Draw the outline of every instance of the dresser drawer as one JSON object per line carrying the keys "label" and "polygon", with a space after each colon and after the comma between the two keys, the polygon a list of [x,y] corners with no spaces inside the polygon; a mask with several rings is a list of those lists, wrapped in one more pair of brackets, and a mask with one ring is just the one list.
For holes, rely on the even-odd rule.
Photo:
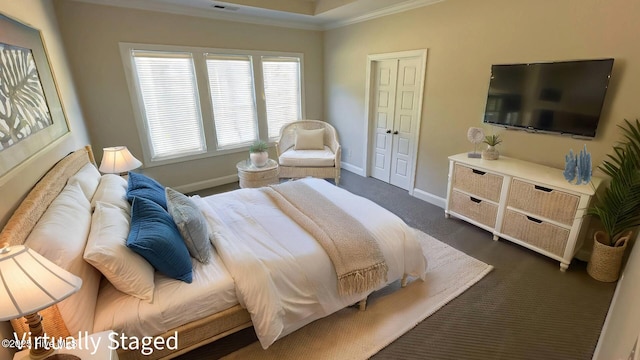
{"label": "dresser drawer", "polygon": [[478,196],[495,202],[499,202],[503,179],[503,176],[490,173],[458,164],[455,164],[453,178],[453,187]]}
{"label": "dresser drawer", "polygon": [[566,229],[523,214],[512,210],[506,209],[502,227],[502,233],[527,243],[551,253],[562,257],[564,254],[570,231]]}
{"label": "dresser drawer", "polygon": [[508,206],[515,208],[571,226],[574,221],[580,197],[575,195],[558,190],[544,187],[516,179],[513,179],[511,183],[507,205]]}
{"label": "dresser drawer", "polygon": [[498,205],[491,203],[487,201],[478,199],[454,190],[452,193],[450,205],[450,210],[494,229],[496,222]]}

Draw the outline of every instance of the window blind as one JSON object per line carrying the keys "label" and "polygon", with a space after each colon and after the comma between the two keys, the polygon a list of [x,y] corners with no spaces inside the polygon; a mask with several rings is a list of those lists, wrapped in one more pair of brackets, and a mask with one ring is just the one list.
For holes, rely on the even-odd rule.
{"label": "window blind", "polygon": [[190,53],[138,51],[132,52],[140,95],[142,100],[152,159],[154,160],[188,154],[206,152],[206,147],[203,131],[198,94],[192,57]]}
{"label": "window blind", "polygon": [[284,124],[301,119],[300,58],[291,57],[268,57],[264,56],[262,60],[264,83],[264,90],[266,106],[268,130],[268,136],[270,140],[278,139],[281,128]]}
{"label": "window blind", "polygon": [[253,142],[258,138],[257,121],[257,116],[251,56],[239,55],[217,55],[207,54],[206,61],[210,90],[218,148],[223,149]]}

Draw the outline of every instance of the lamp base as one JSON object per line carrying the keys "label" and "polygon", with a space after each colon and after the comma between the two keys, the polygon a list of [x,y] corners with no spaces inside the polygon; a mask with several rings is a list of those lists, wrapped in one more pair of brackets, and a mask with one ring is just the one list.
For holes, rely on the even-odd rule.
{"label": "lamp base", "polygon": [[53,348],[47,349],[35,349],[35,352],[33,348],[32,348],[29,353],[29,358],[33,360],[38,360],[49,359],[51,355],[52,356],[55,356]]}
{"label": "lamp base", "polygon": [[41,346],[46,344],[38,344],[37,339],[44,335],[44,330],[41,322],[42,318],[37,312],[25,316],[26,322],[29,326],[29,329],[31,333],[31,342],[32,346],[29,353],[31,359],[36,360],[44,359],[46,357],[50,355],[55,351],[52,347]]}

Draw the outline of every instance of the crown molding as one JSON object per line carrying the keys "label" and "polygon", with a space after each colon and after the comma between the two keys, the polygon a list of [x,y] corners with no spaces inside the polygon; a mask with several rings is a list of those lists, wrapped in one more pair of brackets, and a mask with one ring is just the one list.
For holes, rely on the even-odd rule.
{"label": "crown molding", "polygon": [[386,16],[426,6],[445,1],[446,0],[413,0],[381,9],[372,11],[356,16],[334,21],[330,18],[321,14],[316,16],[296,14],[264,9],[255,10],[258,15],[252,15],[186,6],[167,3],[153,2],[146,0],[72,0],[74,1],[98,5],[128,8],[140,10],[152,11],[220,20],[281,27],[318,31],[334,29]]}
{"label": "crown molding", "polygon": [[322,30],[328,30],[342,27],[366,21],[386,16],[411,10],[445,1],[446,0],[414,0],[409,2],[391,6],[378,10],[373,11],[362,15],[333,22],[327,22],[322,25]]}
{"label": "crown molding", "polygon": [[[139,10],[152,11],[181,15],[213,19],[218,20],[248,23],[252,24],[293,28],[305,30],[323,30],[322,25],[309,21],[304,21],[288,19],[282,19],[267,17],[263,17],[233,13],[227,13],[215,10],[206,10],[192,7],[169,4],[151,3],[147,0],[73,0],[73,1],[105,6],[119,7]],[[264,10],[267,12],[276,12],[274,11]],[[297,15],[298,18],[303,15]],[[307,17],[313,18],[311,15]]]}

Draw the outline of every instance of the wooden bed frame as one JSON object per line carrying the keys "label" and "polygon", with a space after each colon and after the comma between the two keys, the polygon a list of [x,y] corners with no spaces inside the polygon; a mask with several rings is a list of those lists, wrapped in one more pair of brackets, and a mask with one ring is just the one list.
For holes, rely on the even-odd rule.
{"label": "wooden bed frame", "polygon": [[[0,234],[0,243],[7,242],[11,245],[22,245],[45,211],[66,185],[68,179],[87,163],[96,163],[90,145],[68,155],[55,164],[32,189],[13,214]],[[238,304],[228,309],[170,330],[157,336],[166,338],[178,331],[178,351],[167,350],[155,351],[151,354],[146,356],[137,351],[118,351],[119,357],[124,360],[131,359],[149,360],[162,359],[170,359],[204,345],[248,327],[252,325],[249,313]],[[66,337],[70,335],[59,312],[55,305],[40,312],[44,319],[43,324],[48,335],[59,337]],[[28,331],[28,326],[20,319],[10,321],[18,335]]]}

